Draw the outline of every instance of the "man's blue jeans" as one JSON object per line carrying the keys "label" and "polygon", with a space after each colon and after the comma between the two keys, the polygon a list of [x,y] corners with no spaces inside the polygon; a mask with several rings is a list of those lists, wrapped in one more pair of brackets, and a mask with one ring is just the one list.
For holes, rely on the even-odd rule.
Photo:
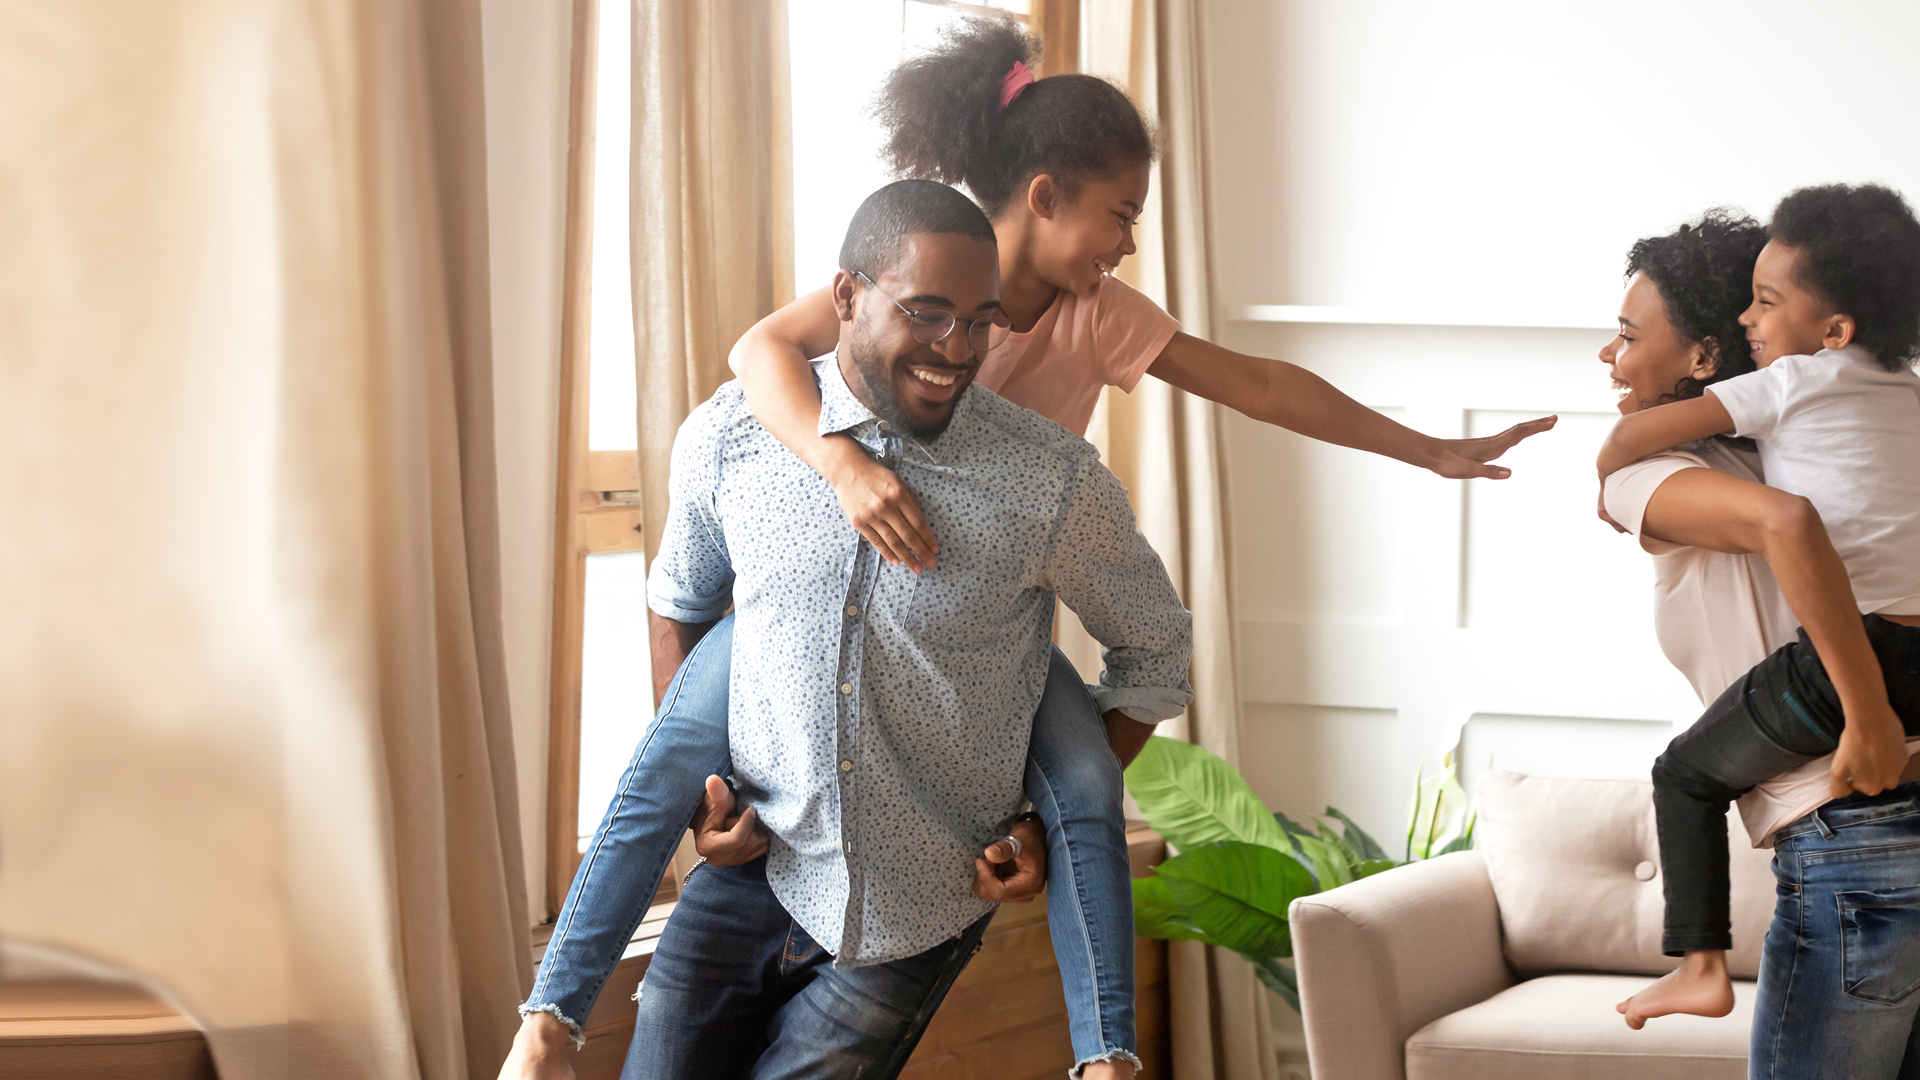
{"label": "man's blue jeans", "polygon": [[[658,714],[643,736],[574,878],[523,1013],[546,1010],[568,1024],[577,1039],[605,983],[637,927],[700,799],[707,775],[729,775],[727,720],[733,617],[728,615],[697,643],[664,695]],[[1119,1058],[1137,1062],[1134,1009],[1132,896],[1121,803],[1123,780],[1097,707],[1072,665],[1055,649],[1045,692],[1035,717],[1025,788],[1048,828],[1048,916],[1069,1010],[1070,1032],[1077,1063]]]}
{"label": "man's blue jeans", "polygon": [[621,1080],[797,1080],[801,1078],[860,1077],[883,1080],[898,1075],[947,990],[978,949],[991,912],[955,937],[917,955],[887,963],[848,968],[833,968],[833,957],[792,920],[766,882],[764,857],[739,867],[700,866],[691,877],[659,941],[641,987],[635,1030]]}
{"label": "man's blue jeans", "polygon": [[1757,993],[1749,1061],[1751,1080],[1810,1080],[1845,1077],[1849,1080],[1920,1080],[1920,1037],[1915,1020],[1920,1011],[1920,783],[1909,783],[1878,796],[1852,796],[1826,805],[1778,831],[1773,866],[1778,883],[1775,915],[1765,940]]}

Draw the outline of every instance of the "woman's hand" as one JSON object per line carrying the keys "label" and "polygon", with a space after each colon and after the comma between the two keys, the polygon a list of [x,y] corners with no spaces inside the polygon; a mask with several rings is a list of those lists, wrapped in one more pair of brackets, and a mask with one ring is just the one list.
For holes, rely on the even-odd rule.
{"label": "woman's hand", "polygon": [[873,460],[851,438],[832,439],[846,448],[836,452],[837,460],[822,472],[834,490],[844,514],[859,534],[890,564],[904,564],[918,573],[935,565],[939,546],[914,495],[893,471]]}
{"label": "woman's hand", "polygon": [[1440,476],[1455,479],[1481,478],[1502,479],[1510,477],[1510,470],[1503,467],[1487,465],[1526,438],[1552,429],[1557,424],[1557,416],[1549,416],[1515,425],[1496,435],[1472,439],[1435,439],[1431,459],[1426,466]]}
{"label": "woman's hand", "polygon": [[1830,793],[1837,798],[1857,792],[1868,795],[1876,795],[1899,784],[1908,763],[1904,728],[1898,716],[1886,702],[1883,694],[1878,702],[1865,709],[1848,709],[1831,770]]}

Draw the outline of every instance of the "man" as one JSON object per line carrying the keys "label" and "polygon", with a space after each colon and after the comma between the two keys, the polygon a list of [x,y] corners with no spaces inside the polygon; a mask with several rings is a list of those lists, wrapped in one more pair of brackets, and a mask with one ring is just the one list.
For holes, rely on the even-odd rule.
{"label": "man", "polygon": [[734,672],[729,718],[734,780],[768,834],[767,855],[738,866],[703,865],[692,874],[649,964],[625,1075],[630,1080],[700,1077],[894,1076],[947,989],[977,948],[994,905],[974,893],[975,853],[1004,833],[1020,807],[1030,725],[1047,673],[1056,592],[1108,647],[1105,699],[1138,719],[1164,719],[1186,706],[1191,624],[1158,559],[1135,528],[1125,492],[1086,442],[970,383],[1000,317],[994,236],[985,215],[955,190],[925,181],[905,181],[880,189],[856,213],[833,288],[842,326],[836,354],[814,364],[822,395],[821,432],[845,432],[903,476],[944,538],[940,565],[921,576],[886,564],[845,522],[830,486],[757,424],[736,384],[724,386],[684,424],[676,442],[670,515],[650,579],[655,671],[673,671],[732,603]]}

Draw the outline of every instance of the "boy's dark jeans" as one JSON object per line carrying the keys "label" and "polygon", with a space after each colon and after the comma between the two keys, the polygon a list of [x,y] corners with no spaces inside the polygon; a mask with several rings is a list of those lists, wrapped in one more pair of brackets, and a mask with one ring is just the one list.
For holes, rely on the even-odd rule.
{"label": "boy's dark jeans", "polygon": [[[1655,764],[1652,773],[1666,907],[1663,952],[1674,957],[1692,950],[1731,949],[1726,811],[1729,803],[1756,785],[1835,749],[1845,719],[1835,690],[1804,629],[1797,640],[1782,647],[1727,689],[1689,730],[1676,738]],[[1920,734],[1920,630],[1870,615],[1864,618],[1865,631],[1881,664],[1891,706],[1901,718],[1909,738]]]}

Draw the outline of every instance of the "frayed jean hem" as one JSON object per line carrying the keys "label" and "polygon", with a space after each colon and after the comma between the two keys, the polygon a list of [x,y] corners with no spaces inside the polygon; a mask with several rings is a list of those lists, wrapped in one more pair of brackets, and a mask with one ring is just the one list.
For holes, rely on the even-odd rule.
{"label": "frayed jean hem", "polygon": [[528,1003],[518,1006],[518,1013],[523,1018],[538,1012],[544,1012],[553,1016],[568,1027],[575,1051],[583,1048],[585,1044],[584,1031],[582,1025],[565,1015],[557,1004],[549,1003],[537,1004]]}
{"label": "frayed jean hem", "polygon": [[1133,1065],[1137,1075],[1144,1070],[1144,1065],[1137,1055],[1127,1050],[1118,1048],[1105,1051],[1076,1063],[1069,1072],[1069,1080],[1079,1080],[1086,1067],[1092,1064],[1113,1061],[1125,1061]]}

